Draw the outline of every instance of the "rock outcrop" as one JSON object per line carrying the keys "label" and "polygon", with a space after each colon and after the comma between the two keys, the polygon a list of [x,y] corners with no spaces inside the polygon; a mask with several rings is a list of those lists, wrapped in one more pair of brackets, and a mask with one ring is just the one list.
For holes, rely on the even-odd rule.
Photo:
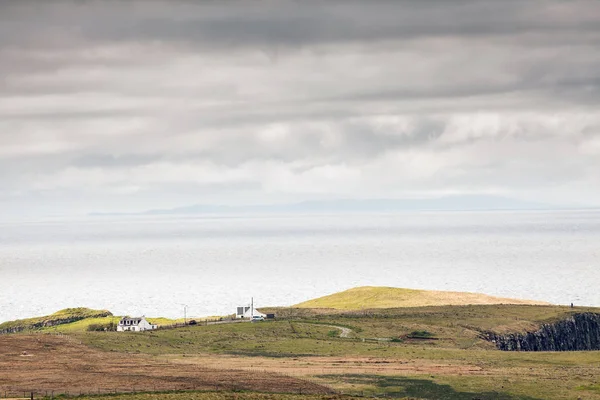
{"label": "rock outcrop", "polygon": [[575,314],[561,321],[555,323],[542,325],[538,331],[532,332],[501,335],[493,333],[489,333],[487,339],[495,343],[500,350],[511,351],[569,351],[592,350],[600,350],[600,314],[590,313],[583,313],[581,314]]}

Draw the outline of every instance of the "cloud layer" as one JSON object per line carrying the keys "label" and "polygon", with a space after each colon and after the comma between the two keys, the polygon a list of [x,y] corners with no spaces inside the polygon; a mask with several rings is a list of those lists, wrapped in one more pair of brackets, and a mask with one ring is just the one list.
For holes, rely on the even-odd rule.
{"label": "cloud layer", "polygon": [[0,204],[7,213],[77,213],[95,210],[121,211],[199,203],[265,203],[317,198],[430,196],[453,193],[494,193],[559,204],[600,204],[600,9],[595,1],[526,1],[462,0],[338,2],[271,1],[257,2],[127,1],[45,2],[25,1],[0,3]]}

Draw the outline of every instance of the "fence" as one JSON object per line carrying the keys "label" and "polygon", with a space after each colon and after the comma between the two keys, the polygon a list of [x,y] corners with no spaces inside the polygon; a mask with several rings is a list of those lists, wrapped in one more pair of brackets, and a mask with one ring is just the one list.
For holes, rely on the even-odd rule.
{"label": "fence", "polygon": [[244,320],[240,320],[232,318],[220,318],[216,319],[210,319],[195,321],[196,320],[191,320],[185,323],[162,324],[157,326],[157,330],[172,329],[194,326],[201,326],[221,324],[232,323],[244,322]]}

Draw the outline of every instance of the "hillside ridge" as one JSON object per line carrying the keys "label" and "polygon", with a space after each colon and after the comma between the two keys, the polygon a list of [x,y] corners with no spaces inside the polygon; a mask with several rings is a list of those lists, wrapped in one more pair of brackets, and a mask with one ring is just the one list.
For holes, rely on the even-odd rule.
{"label": "hillside ridge", "polygon": [[24,331],[44,328],[71,323],[85,319],[91,318],[110,317],[114,315],[108,310],[96,310],[83,307],[78,308],[69,308],[61,310],[49,315],[5,322],[0,324],[0,334],[15,333]]}
{"label": "hillside ridge", "polygon": [[294,305],[298,308],[324,308],[346,310],[354,310],[374,308],[390,308],[453,305],[481,305],[504,304],[550,305],[550,303],[539,301],[496,297],[484,294],[467,292],[438,291],[374,286],[361,286],[310,300]]}

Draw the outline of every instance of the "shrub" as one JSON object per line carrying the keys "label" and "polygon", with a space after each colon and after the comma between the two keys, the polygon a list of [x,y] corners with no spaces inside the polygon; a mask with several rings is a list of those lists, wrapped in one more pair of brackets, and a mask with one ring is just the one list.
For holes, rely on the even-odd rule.
{"label": "shrub", "polygon": [[433,338],[435,335],[432,333],[425,330],[421,331],[414,331],[410,333],[407,337],[409,338],[418,339],[426,339]]}
{"label": "shrub", "polygon": [[88,331],[96,331],[94,332],[101,331],[116,331],[116,325],[113,321],[108,323],[103,323],[92,324],[88,325],[87,330]]}

